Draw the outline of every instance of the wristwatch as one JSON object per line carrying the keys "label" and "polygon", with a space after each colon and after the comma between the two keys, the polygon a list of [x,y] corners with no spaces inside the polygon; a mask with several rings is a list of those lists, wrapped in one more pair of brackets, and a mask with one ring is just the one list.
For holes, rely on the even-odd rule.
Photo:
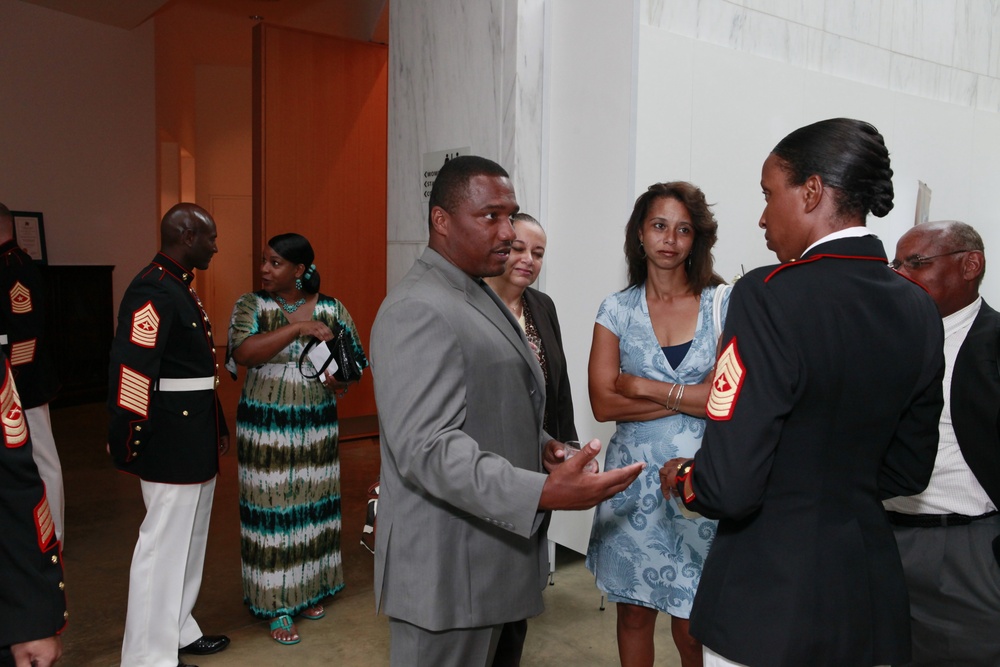
{"label": "wristwatch", "polygon": [[689,494],[685,494],[685,485],[692,472],[695,461],[694,459],[689,459],[678,466],[678,471],[676,477],[676,490],[685,503],[689,503],[695,499],[695,494],[693,490]]}

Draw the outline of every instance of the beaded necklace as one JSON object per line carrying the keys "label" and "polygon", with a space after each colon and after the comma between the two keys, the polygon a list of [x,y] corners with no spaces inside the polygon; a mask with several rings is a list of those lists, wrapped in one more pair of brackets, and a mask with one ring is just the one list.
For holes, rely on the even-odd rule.
{"label": "beaded necklace", "polygon": [[300,307],[305,304],[306,300],[305,297],[299,299],[290,305],[284,298],[279,295],[275,295],[275,299],[279,304],[283,310],[290,314],[295,312]]}

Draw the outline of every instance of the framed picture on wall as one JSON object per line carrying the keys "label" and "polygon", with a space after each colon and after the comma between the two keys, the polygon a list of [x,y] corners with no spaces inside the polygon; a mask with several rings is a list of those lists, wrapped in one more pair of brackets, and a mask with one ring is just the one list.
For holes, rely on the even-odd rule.
{"label": "framed picture on wall", "polygon": [[47,264],[47,254],[45,240],[43,217],[42,212],[11,211],[14,219],[14,240],[33,260],[42,264]]}

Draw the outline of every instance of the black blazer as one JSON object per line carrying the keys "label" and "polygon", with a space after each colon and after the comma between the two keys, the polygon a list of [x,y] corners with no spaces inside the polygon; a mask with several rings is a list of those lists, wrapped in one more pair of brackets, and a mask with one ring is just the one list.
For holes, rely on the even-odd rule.
{"label": "black blazer", "polygon": [[546,386],[545,422],[549,429],[549,434],[559,441],[574,440],[578,438],[574,420],[573,405],[566,361],[562,345],[560,326],[553,301],[548,295],[530,287],[525,290],[524,297],[541,339],[548,365],[548,375]]}
{"label": "black blazer", "polygon": [[929,481],[936,456],[944,370],[942,321],[934,303],[925,290],[889,269],[881,242],[870,236],[825,242],[796,262],[753,270],[734,285],[710,405],[716,400],[692,474],[695,497],[688,507],[721,521],[697,590],[691,617],[691,634],[727,659],[757,667],[861,667],[910,661],[910,604],[894,536],[880,499],[923,491]]}
{"label": "black blazer", "polygon": [[951,412],[953,425],[960,448],[968,465],[995,505],[1000,506],[1000,369],[998,365],[998,345],[1000,341],[1000,314],[983,302],[980,309],[956,358],[953,370],[951,392]]}

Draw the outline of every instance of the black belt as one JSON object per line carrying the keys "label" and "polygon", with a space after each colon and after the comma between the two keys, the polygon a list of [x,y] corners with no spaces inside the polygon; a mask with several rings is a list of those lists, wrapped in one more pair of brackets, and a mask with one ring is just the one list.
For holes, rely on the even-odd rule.
{"label": "black belt", "polygon": [[887,511],[888,521],[895,526],[927,528],[941,527],[964,526],[976,521],[997,515],[1000,511],[995,510],[984,514],[975,516],[956,514],[908,514],[891,511]]}

